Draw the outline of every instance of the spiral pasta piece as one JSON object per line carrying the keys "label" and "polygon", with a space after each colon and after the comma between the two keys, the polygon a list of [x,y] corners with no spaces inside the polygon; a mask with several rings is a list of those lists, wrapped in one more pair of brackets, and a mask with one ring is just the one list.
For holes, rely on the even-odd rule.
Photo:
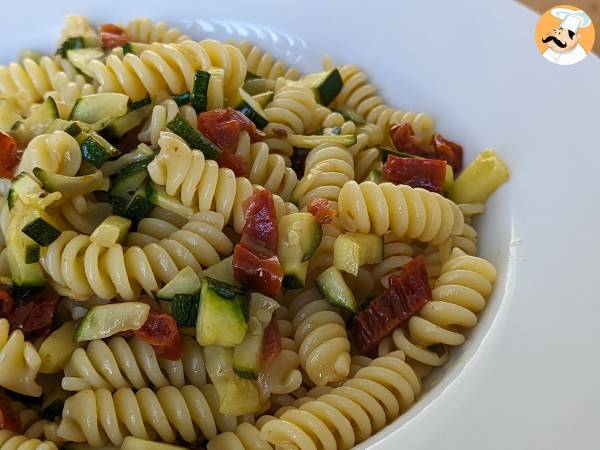
{"label": "spiral pasta piece", "polygon": [[0,386],[15,392],[22,394],[36,397],[41,395],[42,389],[35,380],[41,365],[41,359],[32,343],[25,341],[24,335],[21,330],[14,330],[11,334],[9,320],[2,318],[0,321],[0,368]]}
{"label": "spiral pasta piece", "polygon": [[[215,264],[233,252],[233,245],[220,228],[213,225],[210,218],[205,214],[198,214],[180,229],[164,221],[158,225],[159,231],[146,231],[143,248],[135,245],[128,247],[116,244],[107,249],[91,241],[89,236],[66,230],[52,243],[41,251],[40,263],[52,280],[55,287],[61,294],[84,300],[94,295],[104,299],[111,299],[119,296],[127,301],[138,298],[142,289],[152,296],[162,283],[167,283],[184,267],[189,266],[199,273],[205,267]],[[160,219],[145,218],[144,222],[148,230]],[[166,228],[168,234],[163,234]]]}
{"label": "spiral pasta piece", "polygon": [[443,265],[441,273],[432,292],[432,300],[424,305],[419,312],[409,320],[407,330],[399,329],[393,333],[393,343],[411,359],[430,366],[440,366],[447,360],[447,352],[441,355],[429,347],[440,344],[445,347],[463,345],[465,338],[459,331],[460,328],[471,328],[477,324],[476,314],[484,308],[486,299],[490,294],[496,278],[496,270],[492,264],[482,258],[468,255],[456,247],[449,260]]}
{"label": "spiral pasta piece", "polygon": [[367,181],[359,184],[354,181],[347,181],[340,191],[338,201],[339,216],[343,225],[347,230],[382,235],[390,231],[397,237],[405,237],[435,244],[443,242],[451,236],[458,235],[463,232],[464,220],[462,213],[455,203],[438,194],[422,189],[388,183],[377,184]]}
{"label": "spiral pasta piece", "polygon": [[151,115],[146,122],[138,135],[138,139],[143,142],[150,142],[153,147],[157,147],[159,138],[161,132],[167,129],[167,124],[174,119],[177,114],[180,114],[192,127],[197,128],[198,124],[197,113],[191,105],[185,105],[179,106],[173,99],[169,99],[153,107]]}
{"label": "spiral pasta piece", "polygon": [[0,66],[0,97],[15,98],[26,113],[33,104],[40,102],[50,94],[55,100],[72,103],[78,96],[93,93],[95,89],[65,60],[43,56],[38,63],[30,58],[25,58],[22,63],[13,62],[7,66]]}
{"label": "spiral pasta piece", "polygon": [[387,106],[377,94],[375,87],[368,83],[368,77],[356,65],[347,65],[339,68],[344,84],[333,105],[346,107],[353,110],[364,118],[369,123],[377,124],[387,134],[389,127],[395,123],[410,123],[416,136],[418,136],[428,143],[434,132],[434,125],[431,116],[427,114],[400,110]]}
{"label": "spiral pasta piece", "polygon": [[296,80],[300,77],[298,71],[292,67],[288,67],[283,61],[275,59],[270,53],[262,51],[259,47],[253,45],[248,40],[243,40],[239,42],[232,40],[228,40],[227,43],[236,47],[240,50],[246,59],[248,71],[262,78],[270,79],[274,80],[280,77],[292,80]]}
{"label": "spiral pasta piece", "polygon": [[217,392],[213,385],[208,384],[200,388],[188,385],[179,389],[172,386],[162,387],[155,392],[146,387],[136,391],[126,388],[122,388],[113,393],[106,389],[80,391],[65,401],[61,422],[58,429],[58,436],[73,442],[85,442],[94,447],[103,446],[108,442],[120,447],[125,437],[130,436],[153,441],[156,434],[162,442],[173,443],[179,438],[186,442],[191,443],[202,437],[210,440],[220,431],[233,431],[237,424],[236,418],[225,416],[218,412],[219,404]]}
{"label": "spiral pasta piece", "polygon": [[275,154],[270,154],[268,145],[263,142],[250,143],[249,133],[245,132],[241,134],[238,146],[235,153],[241,156],[248,165],[247,176],[252,184],[260,185],[271,192],[280,196],[283,200],[288,201],[298,181],[297,176],[293,169],[286,166],[286,161],[281,155]]}
{"label": "spiral pasta piece", "polygon": [[243,84],[246,72],[246,62],[240,51],[235,47],[209,39],[200,42],[184,41],[178,44],[166,44],[158,43],[152,44],[138,56],[130,52],[121,58],[116,54],[109,55],[104,63],[98,60],[90,61],[89,68],[100,85],[100,92],[122,92],[130,96],[133,101],[140,100],[148,96],[154,99],[168,95],[177,95],[187,91],[193,91],[195,71],[200,70],[208,70],[214,66],[224,69],[224,89],[226,97],[235,94]]}
{"label": "spiral pasta piece", "polygon": [[131,387],[138,389],[145,387],[159,388],[170,385],[180,388],[187,384],[200,387],[206,384],[206,373],[201,349],[195,339],[188,336],[182,336],[183,346],[183,354],[181,360],[173,361],[159,358],[150,344],[136,337],[127,340],[122,337],[112,337],[106,341],[100,340],[91,341],[86,349],[76,349],[64,370],[65,375],[62,381],[62,388],[67,391],[80,391],[86,389],[98,389],[102,388],[114,391],[120,388]]}
{"label": "spiral pasta piece", "polygon": [[296,297],[290,305],[290,313],[293,318],[292,322],[295,341],[299,347],[298,352],[301,364],[311,381],[317,385],[321,385],[342,380],[348,375],[350,368],[350,345],[346,331],[344,320],[336,308],[323,299],[317,289],[309,289]]}
{"label": "spiral pasta piece", "polygon": [[165,23],[161,21],[155,22],[148,18],[134,18],[124,25],[119,26],[126,31],[132,41],[150,44],[153,43],[165,43],[167,44],[176,43],[192,39],[188,36],[184,35],[176,28],[170,27]]}
{"label": "spiral pasta piece", "polygon": [[212,438],[207,445],[207,450],[273,450],[272,446],[260,436],[260,432],[255,426],[248,423],[242,423],[232,432],[224,432]]}
{"label": "spiral pasta piece", "polygon": [[0,450],[58,450],[58,447],[53,442],[47,441],[42,441],[38,439],[29,438],[24,435],[18,435],[8,430],[4,429],[0,431]]}
{"label": "spiral pasta piece", "polygon": [[289,158],[293,153],[293,146],[288,143],[286,138],[292,134],[308,134],[316,128],[317,104],[313,92],[307,87],[296,84],[287,84],[280,78],[276,84],[273,100],[265,107],[264,112],[269,122],[264,130],[267,135],[266,142],[271,152],[282,154]]}
{"label": "spiral pasta piece", "polygon": [[391,233],[384,235],[384,249],[383,260],[372,268],[372,277],[379,281],[382,288],[388,288],[389,284],[389,278],[393,275],[401,271],[404,266],[411,261],[414,254],[413,248],[406,239],[399,239]]}
{"label": "spiral pasta piece", "polygon": [[[223,215],[226,224],[232,224],[235,231],[241,234],[245,221],[242,204],[253,192],[252,184],[247,178],[241,177],[236,178],[232,170],[225,168],[220,168],[215,160],[206,160],[201,151],[191,150],[188,145],[175,134],[167,132],[162,132],[159,139],[160,152],[148,166],[148,170],[152,181],[161,186],[165,186],[167,194],[179,198],[183,204],[199,211],[216,211]],[[278,218],[289,212],[297,211],[296,207],[289,203],[285,203],[281,197],[273,195]]]}
{"label": "spiral pasta piece", "polygon": [[32,175],[34,167],[38,167],[53,173],[68,176],[75,176],[79,170],[82,160],[82,156],[79,143],[71,136],[63,131],[56,131],[49,134],[41,134],[30,141],[23,154],[18,170],[18,172],[26,172]]}
{"label": "spiral pasta piece", "polygon": [[420,380],[404,359],[402,352],[395,352],[388,356],[375,359],[369,365],[358,370],[353,378],[347,381],[341,386],[313,400],[302,400],[300,407],[287,409],[276,419],[270,420],[263,424],[261,430],[261,437],[276,446],[281,445],[291,449],[314,450],[321,449],[326,450],[347,449],[371,436],[411,406],[419,395],[421,390]]}
{"label": "spiral pasta piece", "polygon": [[354,179],[354,161],[351,154],[344,148],[333,144],[323,143],[310,151],[307,156],[305,163],[305,170],[303,178],[300,180],[294,191],[293,198],[298,204],[300,208],[303,208],[309,203],[311,199],[317,197],[326,199],[334,202],[337,201],[342,187],[349,181]]}

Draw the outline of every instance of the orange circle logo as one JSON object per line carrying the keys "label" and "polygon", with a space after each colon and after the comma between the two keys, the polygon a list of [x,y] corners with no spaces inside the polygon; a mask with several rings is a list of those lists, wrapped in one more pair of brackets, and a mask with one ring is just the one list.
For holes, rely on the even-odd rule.
{"label": "orange circle logo", "polygon": [[595,31],[594,26],[588,14],[576,6],[568,5],[559,5],[546,11],[540,18],[537,24],[535,34],[535,41],[539,51],[546,60],[559,65],[569,65],[577,63],[584,59],[591,52],[595,38]]}

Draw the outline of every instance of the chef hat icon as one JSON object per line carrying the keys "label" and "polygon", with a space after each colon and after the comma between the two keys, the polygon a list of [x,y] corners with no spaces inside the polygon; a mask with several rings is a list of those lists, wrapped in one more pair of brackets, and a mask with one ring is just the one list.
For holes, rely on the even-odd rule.
{"label": "chef hat icon", "polygon": [[591,24],[591,20],[589,16],[582,10],[573,10],[565,8],[554,8],[551,10],[551,14],[561,20],[560,28],[566,29],[576,33],[579,28],[586,28]]}

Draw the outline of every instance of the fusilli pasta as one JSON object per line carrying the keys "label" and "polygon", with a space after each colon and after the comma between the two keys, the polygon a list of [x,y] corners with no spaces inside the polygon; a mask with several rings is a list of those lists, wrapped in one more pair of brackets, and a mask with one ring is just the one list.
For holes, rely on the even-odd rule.
{"label": "fusilli pasta", "polygon": [[121,337],[112,337],[106,341],[96,340],[89,343],[87,349],[76,349],[64,370],[65,376],[62,380],[62,388],[68,391],[80,391],[86,389],[97,389],[104,388],[112,391],[125,387],[132,387],[136,389],[149,386],[159,388],[170,385],[180,388],[187,384],[199,387],[206,384],[206,375],[202,353],[200,347],[193,338],[183,336],[183,354],[181,360],[173,361],[159,358],[151,345],[136,337],[127,340]]}
{"label": "fusilli pasta", "polygon": [[10,325],[7,319],[2,318],[0,321],[0,368],[0,386],[18,393],[31,396],[40,396],[42,392],[41,387],[36,383],[35,379],[38,373],[41,363],[41,359],[32,343],[25,341],[22,330],[15,330],[10,333]]}
{"label": "fusilli pasta", "polygon": [[461,210],[454,203],[438,194],[422,189],[388,183],[377,184],[367,181],[359,184],[354,181],[347,181],[340,191],[338,202],[339,213],[342,224],[349,231],[355,231],[365,233],[385,234],[390,230],[398,237],[407,237],[434,244],[438,244],[446,240],[452,235],[458,235],[463,232],[464,220]]}
{"label": "fusilli pasta", "polygon": [[259,47],[252,45],[249,41],[245,40],[238,42],[230,39],[227,43],[236,47],[240,50],[246,59],[248,71],[255,75],[266,79],[270,79],[274,80],[280,77],[296,81],[299,77],[298,71],[292,67],[288,67],[282,60],[276,60],[270,53],[262,51]]}

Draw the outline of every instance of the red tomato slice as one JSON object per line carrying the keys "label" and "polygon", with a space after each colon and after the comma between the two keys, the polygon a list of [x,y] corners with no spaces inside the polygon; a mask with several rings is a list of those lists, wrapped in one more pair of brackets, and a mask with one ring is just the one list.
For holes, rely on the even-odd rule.
{"label": "red tomato slice", "polygon": [[236,244],[234,251],[233,262],[234,276],[239,282],[248,289],[262,293],[273,298],[281,289],[283,272],[277,256],[273,254],[267,255],[268,250],[265,248],[263,253],[249,250],[246,243]]}
{"label": "red tomato slice", "polygon": [[268,362],[272,362],[280,353],[282,349],[282,345],[281,336],[279,328],[278,323],[274,315],[273,315],[269,325],[265,328],[263,338],[263,344],[262,357],[263,361]]}
{"label": "red tomato slice", "polygon": [[9,289],[4,287],[0,287],[0,317],[8,318],[13,306],[13,301],[11,293]]}
{"label": "red tomato slice", "polygon": [[232,152],[236,149],[239,142],[239,136],[242,131],[248,131],[252,142],[264,139],[265,135],[262,131],[257,130],[256,126],[243,114],[231,108],[218,109],[200,113],[198,116],[198,130],[223,150]]}
{"label": "red tomato slice", "polygon": [[113,24],[105,24],[100,27],[100,34],[103,48],[110,49],[117,47],[120,47],[129,42],[130,39],[126,31],[119,27]]}
{"label": "red tomato slice", "polygon": [[432,296],[423,257],[419,256],[406,265],[401,273],[390,277],[389,286],[385,291],[369,303],[367,307],[360,311],[354,316],[351,327],[351,334],[362,353],[369,354],[374,351],[381,340],[396,328],[410,319],[426,302],[431,300]]}
{"label": "red tomato slice", "polygon": [[441,160],[413,158],[406,158],[389,155],[383,168],[383,176],[385,180],[398,184],[408,185],[415,188],[423,188],[433,192],[442,193],[443,189],[446,169],[446,162]]}
{"label": "red tomato slice", "polygon": [[452,166],[455,173],[458,173],[463,168],[463,150],[462,146],[454,142],[448,140],[437,132],[433,137],[432,142],[435,150],[439,159],[442,159]]}
{"label": "red tomato slice", "polygon": [[231,169],[234,173],[236,177],[242,177],[246,175],[247,167],[246,162],[242,156],[228,152],[224,152],[216,160],[220,167],[225,167]]}
{"label": "red tomato slice", "polygon": [[12,309],[8,315],[8,319],[12,328],[22,330],[26,336],[31,334],[44,335],[50,331],[54,320],[54,316],[60,300],[60,296],[51,287],[46,288],[14,303]]}
{"label": "red tomato slice", "polygon": [[0,395],[0,430],[5,429],[13,432],[19,434],[22,432],[22,424],[20,418],[18,414],[10,405],[10,399],[4,395]]}
{"label": "red tomato slice", "polygon": [[146,322],[139,330],[133,330],[132,334],[152,345],[155,349],[158,356],[170,360],[180,360],[183,353],[183,346],[179,330],[175,321],[171,315],[159,313],[155,311],[151,311]]}
{"label": "red tomato slice", "polygon": [[15,139],[4,131],[0,130],[0,177],[7,178],[12,178],[14,175],[14,171],[19,164],[21,159],[22,153],[21,151],[17,149],[17,144]]}
{"label": "red tomato slice", "polygon": [[331,223],[338,213],[330,206],[330,202],[327,200],[322,198],[314,197],[310,201],[306,210],[311,214],[315,216],[317,220],[321,225]]}
{"label": "red tomato slice", "polygon": [[266,248],[273,252],[277,252],[278,238],[278,226],[275,207],[272,193],[266,190],[256,190],[243,204],[246,222],[242,232],[242,240],[250,240],[261,244]]}

